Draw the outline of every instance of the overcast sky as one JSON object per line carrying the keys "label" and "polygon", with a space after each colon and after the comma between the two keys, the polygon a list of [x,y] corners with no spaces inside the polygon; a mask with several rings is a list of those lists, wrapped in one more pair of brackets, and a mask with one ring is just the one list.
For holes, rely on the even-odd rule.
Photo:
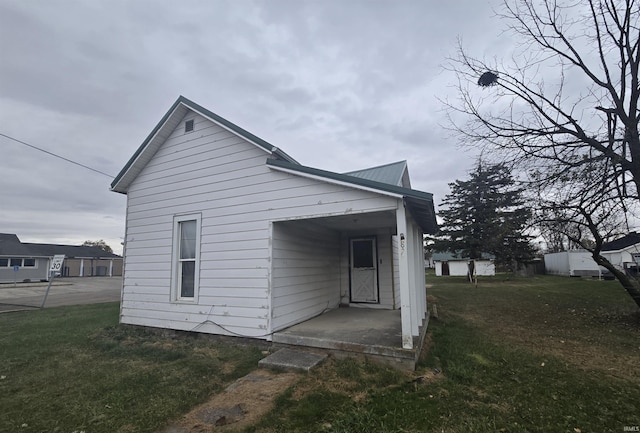
{"label": "overcast sky", "polygon": [[[338,1],[137,1],[0,0],[0,132],[115,176],[180,94],[286,151],[303,164],[339,173],[407,159],[413,188],[433,193],[437,205],[448,192],[448,182],[465,178],[474,161],[475,153],[459,148],[456,138],[442,127],[446,122],[440,98],[455,97],[455,76],[442,68],[448,56],[455,56],[458,37],[473,56],[503,56],[510,43],[492,9],[498,5],[494,0]],[[79,244],[85,240],[104,239],[120,254],[124,228],[126,196],[109,191],[110,178],[66,162],[0,136],[0,232],[17,234],[23,242]]]}

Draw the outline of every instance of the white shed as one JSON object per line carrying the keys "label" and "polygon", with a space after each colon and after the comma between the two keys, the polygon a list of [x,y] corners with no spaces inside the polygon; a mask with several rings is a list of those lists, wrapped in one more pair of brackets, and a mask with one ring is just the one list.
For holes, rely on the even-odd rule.
{"label": "white shed", "polygon": [[569,276],[600,276],[601,272],[600,268],[594,260],[590,252],[582,250],[573,250],[569,251],[544,254],[545,270],[547,274]]}
{"label": "white shed", "polygon": [[413,339],[423,333],[427,312],[423,257],[423,234],[437,231],[432,194],[410,189],[406,164],[398,163],[343,175],[301,165],[285,152],[191,101],[180,96],[110,185],[112,190],[127,195],[124,277],[120,319],[122,323],[271,340],[274,333],[343,305],[371,308],[400,309],[402,336],[397,345],[408,350],[416,344]]}
{"label": "white shed", "polygon": [[[436,252],[432,255],[435,266],[435,272],[436,276],[467,276],[469,273],[469,265],[472,260],[467,257],[458,257],[460,253],[444,252]],[[483,258],[473,260],[474,264],[474,271],[476,276],[495,276],[495,264],[493,259],[488,257],[491,256],[483,253]]]}
{"label": "white shed", "polygon": [[632,268],[637,268],[640,261],[640,234],[631,231],[630,233],[616,240],[604,244],[601,251],[601,255],[611,262],[615,267],[621,270],[626,270]]}

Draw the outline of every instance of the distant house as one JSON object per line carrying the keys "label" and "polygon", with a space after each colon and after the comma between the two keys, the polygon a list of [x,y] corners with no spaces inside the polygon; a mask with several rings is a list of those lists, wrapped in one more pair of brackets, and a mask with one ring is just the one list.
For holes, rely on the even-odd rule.
{"label": "distant house", "polygon": [[29,280],[33,281],[48,280],[48,270],[50,266],[50,260],[55,255],[65,255],[62,272],[62,276],[78,277],[89,276],[122,276],[122,257],[112,253],[108,253],[96,247],[47,244],[35,243],[24,243],[20,241],[17,235],[0,233],[0,282],[8,282]]}
{"label": "distant house", "polygon": [[544,255],[545,273],[553,275],[559,275],[576,277],[579,276],[602,276],[601,269],[594,260],[590,252],[583,250],[571,250],[562,252],[550,253]]}
{"label": "distant house", "polygon": [[601,255],[611,262],[618,269],[631,272],[637,272],[638,267],[638,263],[640,263],[640,234],[631,231],[630,233],[619,239],[606,243],[602,246]]}
{"label": "distant house", "polygon": [[124,287],[120,321],[124,323],[277,341],[277,332],[342,306],[372,309],[400,310],[401,333],[398,337],[399,348],[412,349],[424,331],[427,316],[422,234],[437,232],[432,194],[411,189],[406,161],[342,174],[301,165],[284,151],[184,97],[179,97],[110,185],[113,191],[127,195]]}
{"label": "distant house", "polygon": [[[458,253],[448,252],[434,252],[432,257],[435,267],[436,276],[467,276],[469,273],[471,259],[467,257],[461,257]],[[476,276],[495,276],[495,264],[493,259],[490,255],[484,254],[482,258],[473,260],[474,263],[473,268]]]}

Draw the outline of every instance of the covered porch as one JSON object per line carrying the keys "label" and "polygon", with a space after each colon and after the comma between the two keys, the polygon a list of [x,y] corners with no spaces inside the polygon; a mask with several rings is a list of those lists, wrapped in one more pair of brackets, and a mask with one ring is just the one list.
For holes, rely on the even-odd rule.
{"label": "covered porch", "polygon": [[393,209],[370,212],[355,212],[345,215],[272,222],[271,315],[270,321],[273,343],[309,347],[347,354],[360,354],[413,368],[421,349],[428,319],[424,274],[423,229],[414,216],[416,211],[404,198],[393,200]]}

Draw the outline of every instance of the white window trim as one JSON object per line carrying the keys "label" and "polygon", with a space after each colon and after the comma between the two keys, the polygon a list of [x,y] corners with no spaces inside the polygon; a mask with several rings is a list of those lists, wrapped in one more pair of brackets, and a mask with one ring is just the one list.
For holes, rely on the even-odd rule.
{"label": "white window trim", "polygon": [[[194,214],[178,215],[174,216],[173,225],[172,259],[171,272],[171,301],[177,303],[197,304],[199,296],[200,253],[201,237],[201,214]],[[180,242],[179,223],[186,221],[193,221],[196,220],[196,237],[195,260],[194,293],[194,297],[180,297],[179,268],[180,258],[180,250],[179,252]]]}
{"label": "white window trim", "polygon": [[[23,258],[23,259],[22,263],[24,268],[29,269],[37,269],[38,267],[38,259],[34,258]],[[26,266],[25,264],[25,260],[29,260],[30,259],[34,260],[34,265],[32,266]]]}

